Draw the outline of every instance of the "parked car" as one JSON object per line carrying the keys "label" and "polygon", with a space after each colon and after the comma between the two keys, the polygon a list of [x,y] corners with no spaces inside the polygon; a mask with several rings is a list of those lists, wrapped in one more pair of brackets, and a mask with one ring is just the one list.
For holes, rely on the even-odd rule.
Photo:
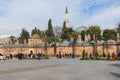
{"label": "parked car", "polygon": [[3,54],[0,53],[0,60],[3,60],[4,58]]}

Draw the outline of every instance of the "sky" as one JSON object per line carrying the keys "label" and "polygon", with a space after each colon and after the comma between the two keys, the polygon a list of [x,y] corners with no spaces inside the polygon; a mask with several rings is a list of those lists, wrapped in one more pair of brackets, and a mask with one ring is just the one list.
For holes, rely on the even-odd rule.
{"label": "sky", "polygon": [[67,4],[69,16],[69,26],[74,28],[75,30],[78,26],[79,27],[82,25],[88,27],[92,25],[96,25],[100,26],[102,30],[106,29],[107,28],[111,29],[115,28],[120,21],[120,0],[0,0],[0,35],[15,35],[19,36],[20,32],[21,34],[21,29],[24,28],[30,32],[35,27],[39,28],[41,30],[46,30],[48,26],[48,20],[51,19],[52,19],[52,25],[55,26],[62,26],[65,19],[65,12],[66,6]]}

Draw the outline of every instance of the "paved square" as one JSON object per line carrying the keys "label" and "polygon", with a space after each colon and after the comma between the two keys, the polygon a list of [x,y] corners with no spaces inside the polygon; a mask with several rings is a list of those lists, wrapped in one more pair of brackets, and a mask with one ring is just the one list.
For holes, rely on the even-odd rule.
{"label": "paved square", "polygon": [[52,59],[44,60],[7,60],[5,61],[1,60],[0,63],[0,80],[120,80],[120,61],[89,61],[79,60],[78,58],[72,59],[62,59],[50,58]]}

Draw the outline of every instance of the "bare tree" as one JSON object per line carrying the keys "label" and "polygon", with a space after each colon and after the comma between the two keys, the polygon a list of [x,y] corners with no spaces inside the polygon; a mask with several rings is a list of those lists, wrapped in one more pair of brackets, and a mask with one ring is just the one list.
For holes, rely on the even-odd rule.
{"label": "bare tree", "polygon": [[11,55],[14,50],[13,45],[11,44],[5,44],[3,47],[5,51],[4,55],[5,59],[8,58],[9,60],[10,55],[10,53]]}
{"label": "bare tree", "polygon": [[57,26],[55,27],[54,27],[53,31],[56,37],[60,38],[60,37],[62,33],[62,27],[58,26]]}
{"label": "bare tree", "polygon": [[19,44],[18,48],[19,46],[18,52],[19,52],[23,53],[26,49],[25,50],[25,45],[23,44]]}

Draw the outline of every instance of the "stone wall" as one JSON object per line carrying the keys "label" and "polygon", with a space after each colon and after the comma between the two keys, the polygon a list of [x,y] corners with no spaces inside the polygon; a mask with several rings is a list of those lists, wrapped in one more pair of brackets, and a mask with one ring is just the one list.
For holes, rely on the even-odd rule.
{"label": "stone wall", "polygon": [[[10,52],[8,53],[17,54],[19,52],[21,52],[25,54],[29,54],[31,50],[32,51],[34,52],[32,53],[36,53],[35,54],[39,52],[43,52],[41,53],[45,54],[45,50],[44,47],[35,48],[31,48],[30,47],[26,48],[11,48],[11,51],[6,48],[0,48],[0,53],[3,53],[1,54],[6,53],[7,54],[9,50]],[[115,45],[110,45],[109,44],[108,49],[105,47],[102,46],[104,45],[99,45],[98,47],[97,45],[97,50],[100,55],[104,54],[103,53],[103,52],[107,54],[109,52],[111,55],[114,51],[116,54],[117,46]],[[86,52],[88,52],[88,54],[93,53],[93,46],[92,46],[86,45],[88,46],[76,46],[76,55],[81,55],[83,50],[85,49]],[[56,49],[56,54],[58,54],[60,52],[63,54],[69,53],[68,54],[72,53],[72,48],[73,50],[72,46],[57,46]],[[54,51],[55,50],[54,47],[47,47],[47,54],[50,55],[54,55],[55,54]]]}

